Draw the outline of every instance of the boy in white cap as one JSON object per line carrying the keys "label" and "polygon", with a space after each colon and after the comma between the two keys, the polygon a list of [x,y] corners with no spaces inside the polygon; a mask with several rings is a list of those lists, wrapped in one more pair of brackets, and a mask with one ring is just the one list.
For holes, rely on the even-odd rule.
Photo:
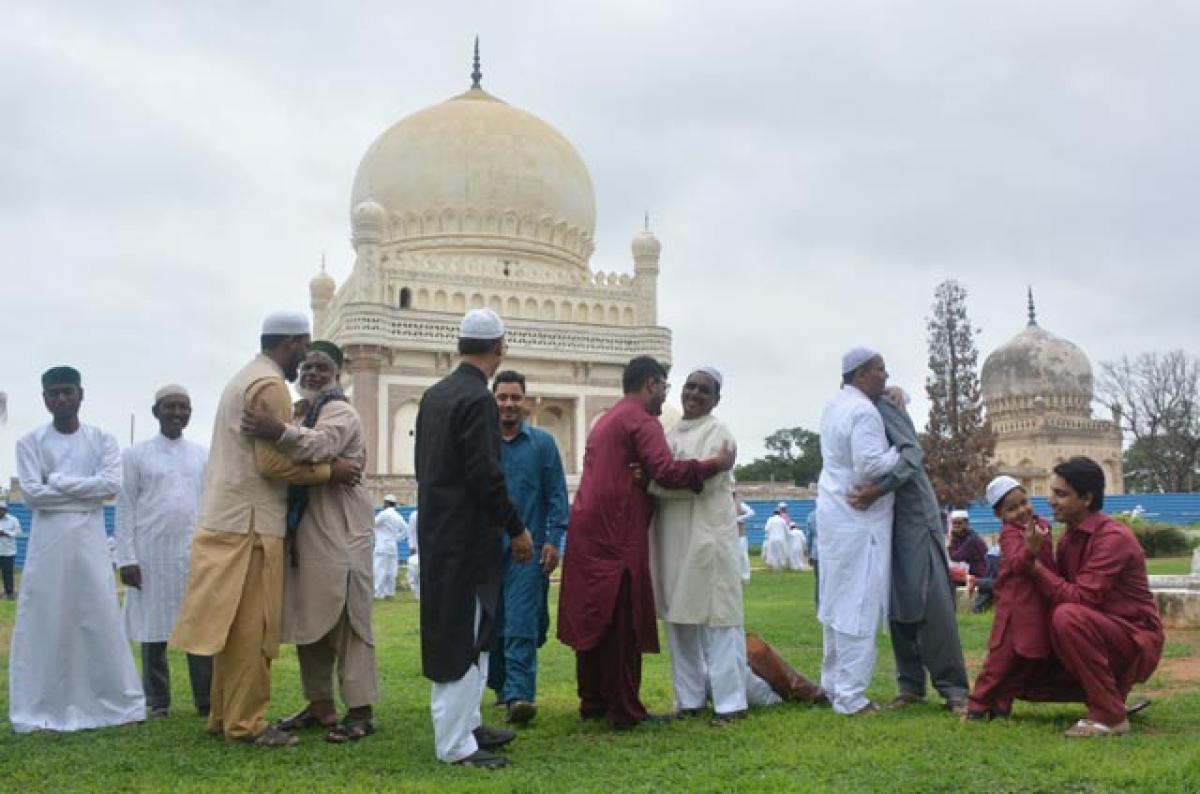
{"label": "boy in white cap", "polygon": [[14,563],[17,550],[17,538],[21,536],[21,526],[19,520],[8,512],[8,506],[6,501],[0,499],[0,573],[3,579],[4,597],[8,600],[13,600],[15,591],[14,584]]}

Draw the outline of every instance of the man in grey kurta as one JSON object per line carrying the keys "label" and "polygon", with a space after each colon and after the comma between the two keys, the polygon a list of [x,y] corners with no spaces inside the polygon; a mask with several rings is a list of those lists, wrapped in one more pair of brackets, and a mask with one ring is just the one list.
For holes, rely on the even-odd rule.
{"label": "man in grey kurta", "polygon": [[964,713],[969,686],[959,636],[938,501],[923,464],[923,454],[914,424],[903,406],[906,396],[897,388],[876,401],[889,440],[901,457],[896,467],[878,482],[857,491],[853,504],[868,504],[884,493],[895,493],[894,521],[892,540],[892,579],[889,609],[890,633],[896,666],[899,693],[889,706],[893,709],[925,701],[926,671],[951,712]]}

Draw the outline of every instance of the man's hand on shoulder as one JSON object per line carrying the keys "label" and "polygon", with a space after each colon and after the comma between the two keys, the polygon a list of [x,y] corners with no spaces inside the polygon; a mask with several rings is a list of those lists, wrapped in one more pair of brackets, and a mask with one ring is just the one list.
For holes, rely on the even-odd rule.
{"label": "man's hand on shoulder", "polygon": [[282,437],[285,428],[284,423],[268,411],[258,406],[248,406],[243,409],[241,420],[241,432],[246,435],[268,441],[277,441]]}

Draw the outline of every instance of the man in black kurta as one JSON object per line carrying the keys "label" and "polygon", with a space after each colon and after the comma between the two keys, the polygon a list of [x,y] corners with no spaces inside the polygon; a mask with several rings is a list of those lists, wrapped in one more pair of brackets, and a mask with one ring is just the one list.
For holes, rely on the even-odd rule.
{"label": "man in black kurta", "polygon": [[431,703],[437,759],[472,766],[503,766],[508,759],[488,752],[512,740],[513,732],[482,727],[479,705],[487,677],[487,648],[491,643],[504,562],[500,532],[508,533],[515,561],[526,562],[532,557],[532,543],[515,507],[509,502],[501,463],[498,410],[486,382],[498,367],[504,350],[503,323],[490,309],[470,311],[463,319],[458,347],[463,360],[456,370],[424,393],[417,418],[415,460],[421,518],[417,532],[420,551],[422,673],[433,682]]}

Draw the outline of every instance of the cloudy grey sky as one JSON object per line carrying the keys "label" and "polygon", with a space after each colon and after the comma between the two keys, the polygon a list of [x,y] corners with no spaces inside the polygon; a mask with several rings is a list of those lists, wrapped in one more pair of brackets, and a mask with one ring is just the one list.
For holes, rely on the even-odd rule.
{"label": "cloudy grey sky", "polygon": [[1022,329],[1026,284],[1034,286],[1042,326],[1080,344],[1095,361],[1144,350],[1197,349],[1200,231],[1199,5],[1186,2],[750,2],[458,3],[335,2],[79,3],[16,0],[0,26],[0,335],[0,388],[9,392],[9,423],[0,432],[0,477],[14,473],[12,448],[18,436],[45,420],[37,377],[47,365],[74,361],[85,374],[85,418],[128,440],[131,412],[140,438],[153,432],[148,408],[157,385],[176,380],[192,387],[196,409],[192,436],[206,442],[219,387],[253,351],[261,314],[277,306],[307,307],[307,285],[324,251],[339,283],[351,267],[347,205],[357,161],[376,135],[398,119],[466,89],[472,35],[482,36],[485,89],[557,126],[581,152],[595,183],[598,217],[593,269],[632,271],[628,245],[647,208],[663,245],[659,320],[674,330],[676,364],[711,362],[727,372],[723,413],[741,439],[743,461],[761,452],[761,437],[782,426],[813,426],[836,381],[841,349],[864,342],[884,349],[893,377],[919,396],[926,371],[925,322],[936,283],[951,276],[966,284],[983,355]]}

